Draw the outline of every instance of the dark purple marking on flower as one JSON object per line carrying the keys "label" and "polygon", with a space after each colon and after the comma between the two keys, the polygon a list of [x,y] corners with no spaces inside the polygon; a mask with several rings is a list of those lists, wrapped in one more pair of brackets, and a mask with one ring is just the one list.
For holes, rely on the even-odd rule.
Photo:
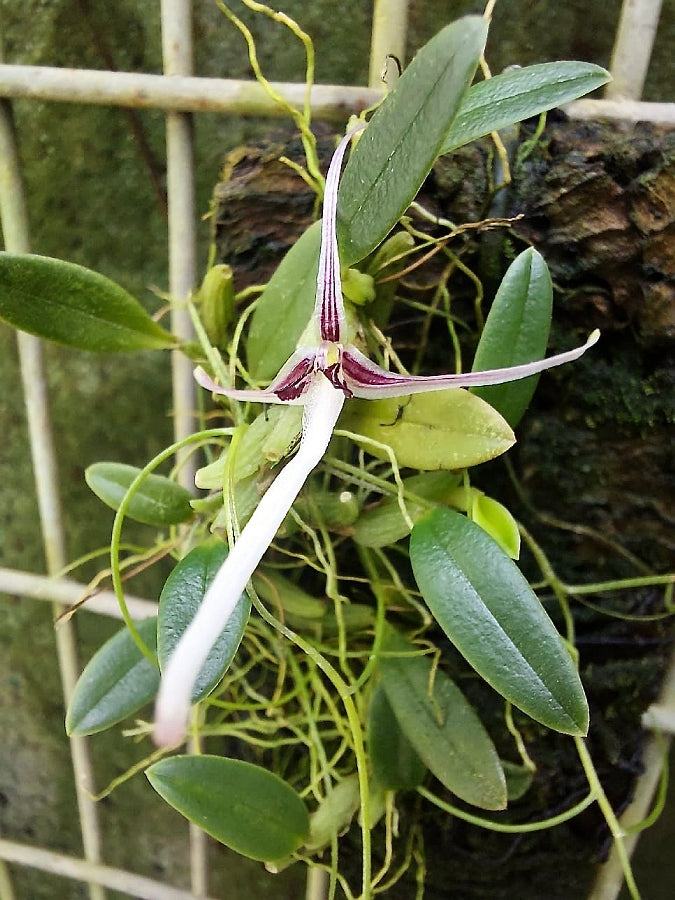
{"label": "dark purple marking on flower", "polygon": [[337,194],[342,161],[347,147],[353,135],[366,126],[361,125],[348,133],[340,142],[332,158],[326,178],[322,220],[322,231],[315,306],[315,314],[318,319],[321,339],[335,343],[343,339],[345,326],[345,316],[340,274],[340,267],[336,233]]}
{"label": "dark purple marking on flower", "polygon": [[349,398],[353,397],[353,393],[345,381],[340,363],[337,362],[321,370],[326,378],[328,379],[335,388],[342,391],[348,399]]}
{"label": "dark purple marking on flower", "polygon": [[348,380],[356,385],[366,387],[392,386],[405,385],[409,383],[411,377],[394,373],[377,366],[369,360],[353,347],[343,349],[342,360],[342,366],[344,374]]}
{"label": "dark purple marking on flower", "polygon": [[597,342],[600,333],[596,329],[584,344],[572,350],[541,360],[515,366],[476,372],[430,376],[408,376],[390,372],[376,365],[352,345],[345,347],[342,353],[342,367],[345,381],[355,397],[370,399],[455,388],[500,384],[518,380],[577,359],[591,346]]}
{"label": "dark purple marking on flower", "polygon": [[291,401],[300,397],[308,388],[315,370],[315,361],[316,357],[312,354],[304,357],[288,372],[282,378],[277,378],[270,388],[275,395],[282,401]]}

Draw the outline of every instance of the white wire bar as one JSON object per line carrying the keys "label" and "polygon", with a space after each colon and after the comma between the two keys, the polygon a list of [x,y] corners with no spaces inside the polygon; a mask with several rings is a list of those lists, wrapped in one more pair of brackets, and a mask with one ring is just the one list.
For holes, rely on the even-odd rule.
{"label": "white wire bar", "polygon": [[372,26],[369,73],[369,86],[375,89],[382,86],[382,73],[385,68],[387,56],[395,56],[402,68],[405,64],[408,12],[408,0],[374,0]]}
{"label": "white wire bar", "polygon": [[[203,112],[271,118],[284,117],[288,114],[273,101],[256,81],[168,75],[2,64],[0,68],[0,96],[47,101],[119,106],[181,112]],[[369,107],[382,96],[382,91],[363,87],[332,85],[314,85],[311,92],[312,114],[317,119],[344,121],[352,114]],[[289,103],[301,109],[304,102],[305,84],[276,82],[271,86]]]}
{"label": "white wire bar", "polygon": [[[637,782],[632,800],[620,818],[621,827],[628,833],[623,843],[629,854],[633,852],[640,836],[640,832],[629,833],[627,829],[642,822],[649,813],[653,803],[664,766],[668,766],[668,753],[675,735],[675,654],[672,658],[657,700],[643,715],[642,724],[653,732],[660,732],[658,738],[652,735],[645,748],[642,761],[644,770]],[[600,867],[589,900],[614,900],[619,896],[623,883],[623,871],[618,855],[613,847],[606,862]]]}
{"label": "white wire bar", "polygon": [[[0,64],[0,96],[47,101],[179,111],[206,112],[272,118],[286,115],[255,81],[216,79],[57,68]],[[563,107],[571,118],[653,122],[657,124],[672,125],[675,121],[675,103],[627,101],[616,99],[577,100]],[[315,85],[311,91],[312,113],[315,118],[328,121],[343,122],[352,114],[372,106],[382,95],[384,87],[374,88],[334,85]],[[271,85],[288,102],[301,109],[304,98],[304,85],[278,82]]]}
{"label": "white wire bar", "polygon": [[[188,340],[194,335],[186,303],[196,284],[197,249],[194,147],[192,113],[183,111],[168,111],[166,124],[168,236],[169,240],[169,288],[172,299],[171,320],[173,334],[182,340]],[[161,0],[161,25],[164,74],[169,78],[192,76],[193,66],[191,0]],[[196,387],[192,372],[192,360],[176,349],[172,354],[172,377],[174,437],[177,442],[188,438],[195,430],[196,424],[194,416]],[[198,899],[206,896],[208,885],[208,851],[206,834],[196,825],[189,824],[191,885],[193,896]],[[178,457],[180,483],[189,490],[194,491],[196,457],[185,450]],[[199,747],[191,747],[195,753]]]}
{"label": "white wire bar", "polygon": [[[186,302],[195,286],[196,274],[196,209],[194,173],[193,122],[189,112],[169,111],[166,124],[168,232],[169,244],[169,289],[172,299],[171,318],[172,332],[183,342],[194,337]],[[191,6],[189,0],[162,0],[161,12],[163,57],[165,76],[190,77],[193,64]],[[196,393],[191,360],[180,351],[176,350],[171,353],[172,363],[173,412],[174,439],[178,442],[189,437],[195,430],[194,410]],[[180,483],[189,490],[194,490],[195,456],[185,452],[178,457]]]}
{"label": "white wire bar", "polygon": [[[29,573],[15,569],[0,567],[0,594],[52,602],[65,607],[77,607],[82,603],[81,609],[94,613],[121,620],[123,618],[116,595],[110,590],[97,590],[91,593],[86,585],[69,578],[56,578]],[[157,614],[157,603],[125,594],[125,599],[132,619],[139,621]]]}
{"label": "white wire bar", "polygon": [[648,70],[662,5],[662,0],[624,0],[616,35],[610,67],[613,80],[606,87],[604,96],[608,99],[618,99],[637,100],[641,98]]}
{"label": "white wire bar", "polygon": [[[179,889],[127,871],[78,859],[74,857],[0,838],[0,857],[10,862],[32,867],[42,871],[79,881],[95,882],[112,890],[124,893],[138,900],[195,900],[194,892]],[[198,900],[209,900],[201,896]]]}
{"label": "white wire bar", "polygon": [[[19,332],[17,336],[25,405],[38,506],[47,570],[53,575],[66,565],[65,534],[62,517],[56,459],[41,342],[31,335]],[[28,221],[16,138],[10,106],[6,100],[0,104],[0,164],[2,171],[0,182],[0,212],[5,247],[9,252],[29,253]],[[95,864],[101,861],[101,843],[98,816],[91,796],[94,792],[94,778],[86,738],[72,736],[69,741],[84,854],[88,863]],[[67,707],[80,673],[77,656],[75,628],[72,622],[68,621],[54,634],[63,696]],[[105,900],[105,890],[95,881],[90,881],[88,887],[91,900]]]}
{"label": "white wire bar", "polygon": [[582,99],[563,106],[564,111],[573,119],[620,121],[632,123],[641,122],[650,122],[658,125],[671,126],[675,125],[675,103],[647,102],[632,100],[604,99],[600,100]]}

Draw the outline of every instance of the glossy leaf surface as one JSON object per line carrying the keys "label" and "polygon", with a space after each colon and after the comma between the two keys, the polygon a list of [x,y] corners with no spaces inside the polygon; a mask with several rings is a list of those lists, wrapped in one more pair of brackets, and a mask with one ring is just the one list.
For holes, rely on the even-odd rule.
{"label": "glossy leaf surface", "polygon": [[410,557],[415,577],[427,605],[441,627],[460,652],[483,678],[508,700],[536,720],[557,731],[577,735],[585,734],[588,727],[588,709],[582,685],[568,649],[524,577],[515,564],[479,526],[454,511],[438,508],[422,518],[413,529],[410,545]]}
{"label": "glossy leaf surface", "polygon": [[[159,668],[141,653],[126,626],[104,644],[86,666],[78,681],[66,714],[66,730],[69,735],[86,735],[103,731],[137,711],[152,700],[157,693],[160,677]],[[137,627],[141,637],[151,651],[156,649],[156,617],[139,622]]]}
{"label": "glossy leaf surface", "polygon": [[[227,556],[227,548],[218,538],[191,550],[176,566],[166,581],[160,596],[157,629],[157,646],[160,669],[164,668],[180,638],[196,614],[207,589]],[[244,633],[250,613],[250,601],[246,595],[242,594],[227,623],[211,650],[194,686],[192,697],[193,703],[208,695],[219,682],[234,658]]]}
{"label": "glossy leaf surface", "polygon": [[98,352],[124,352],[137,350],[169,348],[175,344],[174,338],[154,321],[137,300],[117,284],[99,274],[77,265],[60,260],[31,254],[20,255],[1,252],[0,257],[0,318],[14,327],[42,338],[86,350]]}
{"label": "glossy leaf surface", "polygon": [[446,135],[440,154],[447,153],[475,139],[509,126],[582,96],[610,81],[610,74],[600,67],[586,62],[562,61],[534,65],[523,68],[514,67],[492,78],[474,84],[464,96],[459,111]]}
{"label": "glossy leaf surface", "polygon": [[[478,716],[457,687],[441,669],[434,670],[430,656],[382,656],[380,662],[381,684],[402,731],[419,757],[442,784],[463,800],[484,809],[503,809],[506,804],[506,788],[504,776],[497,753]],[[383,643],[383,653],[398,654],[414,652],[416,648],[390,628]]]}
{"label": "glossy leaf surface", "polygon": [[[165,477],[151,474],[146,477],[130,501],[127,510],[127,516],[141,523],[162,527],[178,524],[191,518],[193,513],[190,503],[191,495],[185,488]],[[114,510],[118,509],[128,489],[141,470],[129,465],[112,462],[99,462],[88,467],[85,472],[85,480],[90,488],[103,502]]]}
{"label": "glossy leaf surface", "polygon": [[403,214],[419,190],[440,150],[465,93],[471,82],[486,40],[488,23],[480,16],[467,16],[445,27],[420,50],[374,115],[353,151],[343,173],[338,198],[338,240],[342,265],[350,266],[362,259],[378,246]]}
{"label": "glossy leaf surface", "polygon": [[[431,393],[421,393],[403,397],[374,400],[350,400],[338,426],[388,445],[394,453],[399,465],[425,470],[444,469],[452,470],[475,465],[504,453],[514,443],[515,438],[509,426],[493,408],[463,389],[452,388]],[[386,458],[386,453],[368,445],[367,451],[381,458]]]}
{"label": "glossy leaf surface", "polygon": [[368,723],[368,746],[373,775],[379,786],[385,790],[411,790],[418,786],[424,778],[426,767],[401,729],[382,686],[378,685],[373,694],[369,710]]}
{"label": "glossy leaf surface", "polygon": [[[472,368],[473,372],[523,364],[545,358],[552,312],[552,284],[548,268],[542,256],[531,247],[518,256],[509,267],[500,285],[487,318],[475,356]],[[518,381],[472,388],[471,392],[489,403],[514,427],[519,422],[535,391],[539,376],[535,375]]]}
{"label": "glossy leaf surface", "polygon": [[170,757],[159,761],[145,771],[152,786],[166,802],[217,840],[242,855],[258,860],[277,860],[295,851],[307,836],[309,829],[309,818],[305,805],[293,789],[273,773],[247,762],[208,755]]}

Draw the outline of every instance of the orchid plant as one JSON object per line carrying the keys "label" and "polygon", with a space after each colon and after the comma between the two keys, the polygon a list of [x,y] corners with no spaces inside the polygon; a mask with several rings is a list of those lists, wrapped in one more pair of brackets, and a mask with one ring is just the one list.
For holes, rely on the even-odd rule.
{"label": "orchid plant", "polygon": [[315,307],[312,323],[318,339],[315,346],[303,346],[295,351],[266,390],[231,389],[218,385],[199,367],[194,374],[199,384],[213,392],[242,401],[303,405],[302,437],[296,454],[270,485],[209,587],[195,617],[179,641],[162,676],[156,707],[154,736],[158,745],[176,745],[184,738],[195,682],[219,634],[226,626],[243,591],[312,470],[322,461],[346,398],[373,399],[404,396],[424,392],[499,384],[522,379],[579,358],[600,336],[596,330],[581,347],[543,360],[481,372],[427,376],[399,375],[375,365],[349,341],[342,291],[336,228],[336,215],[340,169],[346,147],[362,126],[349,132],[340,142],[334,154],[326,178]]}
{"label": "orchid plant", "polygon": [[[607,81],[605,70],[585,63],[544,63],[473,83],[487,37],[488,17],[470,16],[442,29],[418,54],[376,111],[367,111],[337,144],[323,186],[308,110],[288,109],[302,135],[308,165],[302,176],[323,196],[322,218],[297,241],[233,335],[227,328],[235,300],[230,268],[212,267],[191,307],[201,346],[180,346],[122,288],[81,267],[41,257],[4,254],[0,264],[0,315],[14,326],[71,345],[103,352],[178,348],[195,359],[198,385],[233,404],[226,426],[202,429],[140,468],[97,462],[85,473],[90,487],[116,512],[111,545],[111,575],[126,624],[88,663],[69,706],[66,724],[69,734],[97,733],[136,713],[156,698],[154,722],[138,722],[132,733],[155,738],[146,773],[154,789],[172,806],[228,846],[276,871],[299,859],[330,871],[330,895],[355,896],[337,866],[338,837],[359,813],[363,900],[401,876],[419,854],[410,844],[395,867],[396,792],[414,790],[431,805],[489,828],[494,824],[450,803],[442,791],[483,810],[501,810],[514,795],[514,770],[525,791],[534,768],[513,713],[573,737],[590,784],[588,796],[561,815],[571,817],[597,799],[617,839],[620,834],[583,742],[589,711],[571,648],[572,630],[563,640],[516,564],[522,533],[540,562],[543,552],[502,505],[470,484],[470,467],[506,452],[535,387],[534,375],[578,359],[599,339],[596,331],[579,347],[544,358],[551,319],[552,284],[544,260],[532,247],[514,257],[484,321],[476,303],[479,337],[472,371],[430,375],[408,374],[383,332],[375,307],[416,254],[447,252],[448,273],[469,270],[446,246],[468,232],[511,224],[492,220],[459,226],[414,206],[421,219],[443,229],[440,239],[415,225],[408,211],[438,156],[581,95]],[[157,617],[135,622],[122,588],[122,572],[139,559],[120,560],[120,536],[125,516],[155,526],[161,533],[146,559],[171,554],[177,562],[161,593]],[[437,636],[443,633],[470,666],[505,702],[505,718],[521,764],[504,763],[480,717],[451,677]],[[197,472],[198,498],[154,469],[189,447],[207,450],[207,464]],[[237,354],[243,324],[254,307],[247,344],[249,370],[263,383],[288,358],[266,388],[233,386],[237,371],[254,381]],[[201,743],[234,736],[257,762],[201,753]],[[388,861],[379,874],[371,871],[371,833],[382,820]],[[219,4],[245,35],[256,77],[281,102],[259,70],[250,33],[225,4]],[[266,405],[302,408],[301,435],[297,418],[251,411]],[[189,733],[194,753],[167,756]],[[455,351],[460,349],[451,314],[445,318]],[[229,375],[217,348],[228,350]],[[307,48],[310,39],[290,23]],[[436,297],[449,296],[443,280]]]}

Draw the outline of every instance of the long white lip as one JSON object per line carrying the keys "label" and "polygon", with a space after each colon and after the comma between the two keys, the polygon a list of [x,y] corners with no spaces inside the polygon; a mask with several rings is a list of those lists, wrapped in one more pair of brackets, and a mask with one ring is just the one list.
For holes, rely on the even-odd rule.
{"label": "long white lip", "polygon": [[196,615],[178,643],[163,674],[155,709],[154,741],[159,746],[176,746],[184,738],[190,710],[192,691],[198,675],[209,653],[228,620],[239,598],[309,475],[322,458],[328,446],[345,398],[319,371],[305,396],[302,439],[297,453],[282,470],[265,494],[208,589]]}

